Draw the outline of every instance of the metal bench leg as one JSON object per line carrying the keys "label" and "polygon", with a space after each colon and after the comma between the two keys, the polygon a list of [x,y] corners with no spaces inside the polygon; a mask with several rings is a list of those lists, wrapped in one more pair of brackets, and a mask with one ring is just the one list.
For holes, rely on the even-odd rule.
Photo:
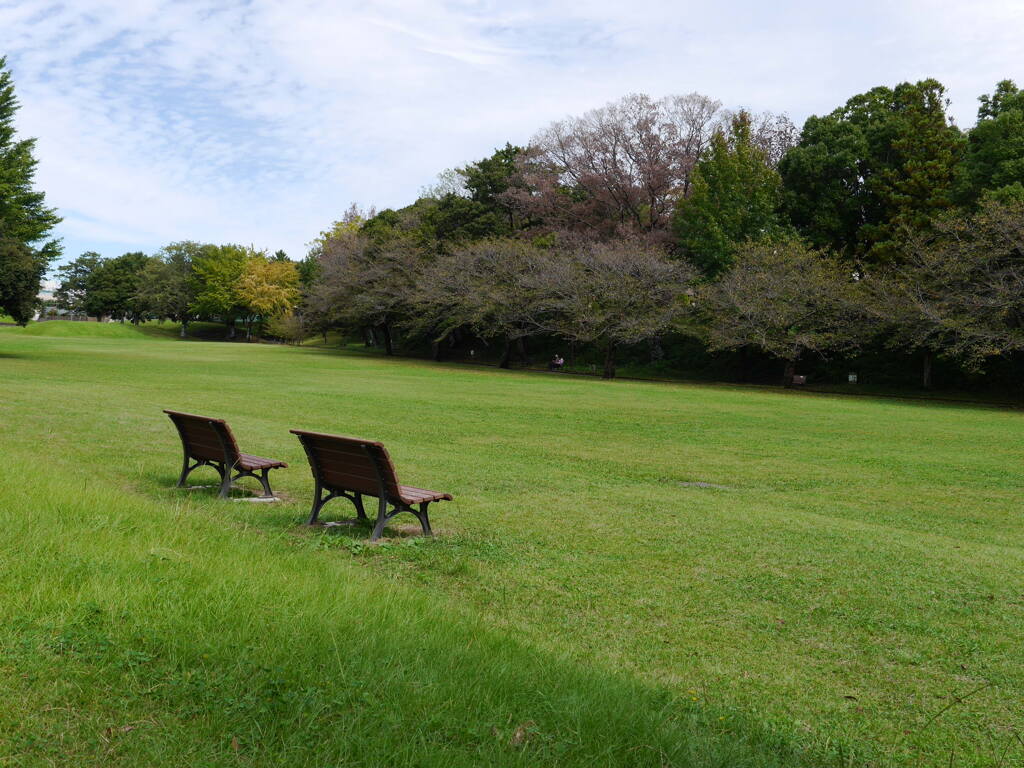
{"label": "metal bench leg", "polygon": [[231,469],[224,465],[220,465],[219,467],[216,467],[221,474],[221,482],[219,494],[219,498],[227,498],[232,484]]}
{"label": "metal bench leg", "polygon": [[419,512],[417,516],[421,524],[424,536],[432,536],[432,532],[429,521],[428,512],[428,507],[430,502],[423,502],[419,504]]}
{"label": "metal bench leg", "polygon": [[180,488],[184,486],[186,479],[191,470],[189,467],[189,457],[187,452],[184,457],[182,469],[176,487]]}
{"label": "metal bench leg", "polygon": [[322,495],[322,487],[317,483],[315,488],[314,499],[309,519],[307,523],[309,525],[314,525],[317,521],[318,516],[320,509],[325,502],[321,497]]}
{"label": "metal bench leg", "polygon": [[379,500],[378,517],[370,540],[373,541],[379,539],[383,532],[386,523],[390,518],[387,514],[387,499],[382,495]]}
{"label": "metal bench leg", "polygon": [[362,494],[357,492],[354,495],[352,500],[357,512],[357,517],[360,521],[364,521],[368,520],[364,507],[362,499]]}
{"label": "metal bench leg", "polygon": [[269,482],[269,469],[264,469],[258,477],[259,480],[263,488],[264,493],[264,497],[274,497]]}
{"label": "metal bench leg", "polygon": [[203,466],[211,466],[219,472],[221,471],[216,466],[205,460],[197,460],[195,464],[189,467],[190,457],[186,455],[183,464],[182,470],[177,483],[176,487],[184,487],[188,476],[196,469]]}

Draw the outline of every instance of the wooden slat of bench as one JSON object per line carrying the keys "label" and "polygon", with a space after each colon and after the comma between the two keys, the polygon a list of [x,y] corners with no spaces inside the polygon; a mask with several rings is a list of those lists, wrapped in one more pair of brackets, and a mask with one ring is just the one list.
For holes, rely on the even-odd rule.
{"label": "wooden slat of bench", "polygon": [[224,420],[189,413],[165,410],[179,430],[189,452],[199,458],[233,464],[237,462],[240,452],[232,432]]}
{"label": "wooden slat of bench", "polygon": [[427,501],[453,500],[451,494],[421,489],[409,486],[400,486],[399,490],[403,498],[403,502],[410,504],[416,504]]}
{"label": "wooden slat of bench", "polygon": [[375,472],[371,470],[366,471],[362,468],[347,464],[329,464],[321,466],[320,471],[321,476],[326,477],[330,477],[332,482],[344,484],[343,483],[349,481],[365,483],[370,483],[376,488],[379,484],[379,480]]}
{"label": "wooden slat of bench", "polygon": [[284,462],[242,453],[239,457],[237,465],[243,469],[248,470],[280,468],[286,468],[288,465]]}

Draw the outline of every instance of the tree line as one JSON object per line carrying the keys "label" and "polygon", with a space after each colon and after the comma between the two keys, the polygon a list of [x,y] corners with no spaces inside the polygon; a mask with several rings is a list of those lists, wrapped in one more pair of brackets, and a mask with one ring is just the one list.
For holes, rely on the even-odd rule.
{"label": "tree line", "polygon": [[696,346],[706,356],[775,359],[786,381],[815,360],[916,359],[923,385],[930,387],[934,360],[973,374],[999,359],[1019,370],[1024,342],[1024,94],[1009,79],[981,98],[977,124],[965,132],[952,123],[944,87],[934,80],[871,89],[798,129],[785,115],[731,110],[699,93],[656,100],[637,94],[540,130],[526,147],[507,145],[487,158],[446,172],[405,209],[362,212],[355,208],[315,241],[309,256],[311,275],[295,321],[307,331],[340,328],[378,335],[389,354],[397,332],[410,350],[432,348],[435,357],[460,344],[497,344],[501,366],[525,355],[525,341],[570,345],[599,362],[606,377],[614,376],[618,355],[671,355],[672,349]]}
{"label": "tree line", "polygon": [[61,282],[54,295],[54,307],[79,315],[138,323],[146,319],[172,320],[181,324],[181,337],[187,336],[189,322],[200,318],[226,323],[228,338],[234,338],[239,324],[244,325],[246,338],[251,338],[254,330],[287,314],[300,301],[300,267],[281,250],[270,256],[251,247],[203,244],[192,241],[171,243],[152,256],[137,251],[106,259],[96,252],[87,252],[56,270]]}
{"label": "tree line", "polygon": [[[544,127],[524,146],[505,145],[490,156],[446,171],[405,208],[362,211],[355,206],[313,240],[302,262],[240,246],[177,242],[152,255],[129,253],[109,259],[90,252],[60,268],[56,304],[69,311],[136,322],[165,317],[187,325],[198,318],[222,321],[231,337],[240,325],[292,341],[337,330],[396,352],[488,357],[505,366],[569,346],[570,361],[598,365],[609,378],[623,361],[687,372],[703,367],[719,377],[761,376],[769,362],[786,381],[811,367],[833,376],[837,365],[878,377],[895,369],[917,369],[922,384],[930,385],[934,365],[970,376],[997,368],[1019,384],[1024,340],[1024,93],[1008,79],[980,98],[977,122],[966,131],[953,124],[944,87],[933,79],[859,93],[826,115],[809,117],[800,129],[784,114],[725,109],[719,101],[696,93],[654,99],[640,93]],[[59,219],[33,186],[32,140],[15,140],[12,118],[17,106],[9,74],[0,60],[0,308],[20,323],[31,316],[40,279],[61,245],[49,235]]]}

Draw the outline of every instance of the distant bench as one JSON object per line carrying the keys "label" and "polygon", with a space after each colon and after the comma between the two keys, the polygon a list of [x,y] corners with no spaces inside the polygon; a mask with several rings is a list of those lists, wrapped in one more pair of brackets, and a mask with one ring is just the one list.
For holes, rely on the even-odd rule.
{"label": "distant bench", "polygon": [[400,484],[386,448],[379,442],[300,430],[290,430],[301,442],[306,452],[315,482],[315,493],[309,524],[316,524],[322,507],[333,498],[344,497],[354,504],[358,519],[367,520],[362,501],[362,495],[378,497],[378,513],[371,541],[380,537],[387,522],[401,512],[410,512],[420,521],[424,535],[432,535],[427,510],[431,502],[453,499],[450,494],[426,490]]}
{"label": "distant bench", "polygon": [[268,475],[271,469],[288,467],[285,462],[260,457],[240,452],[236,441],[230,428],[224,420],[169,410],[164,410],[176,427],[182,442],[184,457],[182,469],[177,485],[183,487],[187,476],[194,470],[202,466],[210,466],[220,474],[221,480],[219,496],[223,498],[227,497],[232,483],[242,477],[253,477],[261,483],[265,497],[273,497]]}

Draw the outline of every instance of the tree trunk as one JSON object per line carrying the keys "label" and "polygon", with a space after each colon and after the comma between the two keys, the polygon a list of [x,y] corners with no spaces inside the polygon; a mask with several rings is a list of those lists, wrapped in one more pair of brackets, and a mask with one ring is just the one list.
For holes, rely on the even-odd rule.
{"label": "tree trunk", "polygon": [[605,353],[603,375],[603,379],[614,379],[616,371],[615,362],[615,347],[614,342],[609,341],[605,347]]}
{"label": "tree trunk", "polygon": [[389,323],[383,323],[381,326],[382,332],[384,339],[385,353],[390,356],[393,355],[393,343],[391,329]]}
{"label": "tree trunk", "polygon": [[372,326],[364,326],[364,346],[368,347],[372,347],[376,345],[376,341],[374,332]]}
{"label": "tree trunk", "polygon": [[665,355],[664,350],[658,339],[652,339],[650,342],[650,361],[652,366],[656,365],[664,359]]}
{"label": "tree trunk", "polygon": [[515,342],[515,346],[517,355],[524,366],[529,365],[529,360],[524,337],[518,337]]}
{"label": "tree trunk", "polygon": [[510,363],[512,348],[512,340],[506,339],[501,358],[499,364],[499,368],[507,369],[510,367]]}
{"label": "tree trunk", "polygon": [[576,357],[575,342],[570,340],[569,353],[569,363],[570,367],[575,367],[576,363]]}
{"label": "tree trunk", "polygon": [[181,325],[180,334],[180,338],[186,338],[188,320],[182,320]]}
{"label": "tree trunk", "polygon": [[236,330],[234,317],[227,322],[228,331],[226,339],[233,340],[236,336]]}
{"label": "tree trunk", "polygon": [[931,350],[925,350],[924,352],[922,368],[922,387],[925,389],[932,389],[932,372],[933,354]]}
{"label": "tree trunk", "polygon": [[744,346],[739,348],[738,353],[738,368],[737,381],[741,383],[747,382],[749,377],[749,352],[748,347]]}
{"label": "tree trunk", "polygon": [[436,362],[441,362],[443,357],[442,350],[442,345],[443,339],[440,341],[436,340],[431,343],[431,359]]}
{"label": "tree trunk", "polygon": [[785,361],[783,376],[783,387],[792,387],[795,374],[796,359],[789,359]]}

